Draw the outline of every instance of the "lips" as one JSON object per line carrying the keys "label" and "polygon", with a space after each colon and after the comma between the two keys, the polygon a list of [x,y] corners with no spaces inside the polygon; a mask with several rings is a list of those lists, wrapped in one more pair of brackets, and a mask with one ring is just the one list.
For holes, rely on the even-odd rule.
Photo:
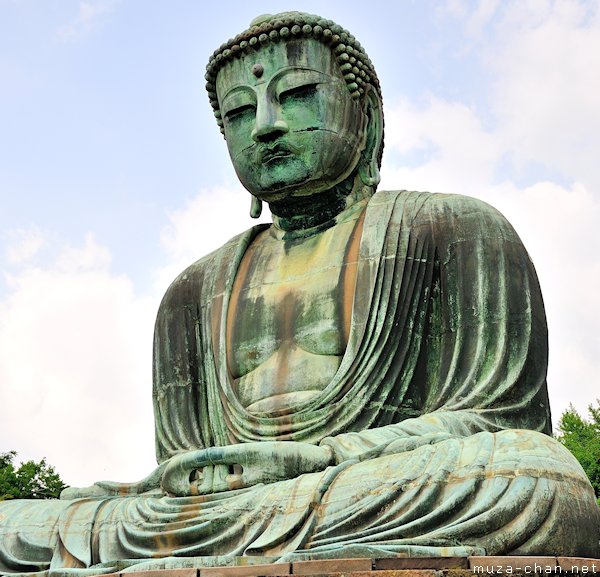
{"label": "lips", "polygon": [[261,164],[265,164],[285,158],[293,154],[293,150],[285,144],[279,143],[272,146],[268,146],[264,145],[259,148],[258,153],[258,159]]}

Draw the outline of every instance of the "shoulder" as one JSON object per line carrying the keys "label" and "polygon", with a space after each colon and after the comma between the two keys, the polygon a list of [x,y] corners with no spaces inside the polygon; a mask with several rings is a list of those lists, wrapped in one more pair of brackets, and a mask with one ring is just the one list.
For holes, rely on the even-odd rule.
{"label": "shoulder", "polygon": [[211,288],[218,274],[223,272],[225,268],[231,266],[232,262],[243,252],[250,241],[259,231],[264,229],[264,225],[258,225],[235,236],[222,246],[191,264],[178,275],[169,286],[161,302],[160,309],[166,308],[179,308],[183,306],[188,306],[192,303],[196,304],[213,297]]}
{"label": "shoulder", "polygon": [[218,254],[224,248],[222,247],[199,259],[184,269],[171,283],[163,296],[160,308],[163,309],[166,307],[171,308],[193,301],[193,295],[198,293],[205,281],[206,277],[214,267],[213,264]]}
{"label": "shoulder", "polygon": [[410,222],[413,227],[423,226],[427,227],[438,233],[452,233],[458,241],[461,236],[468,236],[486,230],[491,234],[500,234],[504,237],[510,237],[514,240],[519,240],[513,228],[505,217],[495,208],[483,200],[473,197],[457,194],[435,193],[404,190],[400,191],[378,191],[369,202],[379,206],[394,205],[397,219],[401,218],[405,223]]}
{"label": "shoulder", "polygon": [[370,200],[369,205],[400,203],[414,205],[418,209],[424,208],[453,213],[457,214],[484,213],[490,213],[500,215],[499,211],[489,204],[484,201],[477,198],[458,194],[437,193],[420,191],[395,190],[397,191],[377,191]]}

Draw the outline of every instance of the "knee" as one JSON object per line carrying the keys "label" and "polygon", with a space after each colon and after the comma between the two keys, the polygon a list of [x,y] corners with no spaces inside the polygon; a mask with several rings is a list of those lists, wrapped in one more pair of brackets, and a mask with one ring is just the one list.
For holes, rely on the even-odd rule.
{"label": "knee", "polygon": [[536,431],[517,429],[511,429],[495,433],[495,461],[500,460],[514,463],[515,467],[519,469],[527,468],[558,477],[564,476],[587,479],[581,466],[572,454],[561,444],[550,436]]}

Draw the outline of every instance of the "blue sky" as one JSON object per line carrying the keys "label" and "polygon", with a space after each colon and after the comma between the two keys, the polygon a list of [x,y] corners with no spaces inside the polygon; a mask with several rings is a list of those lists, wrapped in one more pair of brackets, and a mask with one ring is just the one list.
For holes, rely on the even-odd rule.
{"label": "blue sky", "polygon": [[234,0],[220,5],[190,1],[94,0],[0,0],[0,451],[16,449],[24,459],[47,457],[71,484],[88,484],[100,478],[129,481],[145,475],[154,465],[150,391],[152,328],[159,300],[169,282],[185,266],[249,226],[249,198],[236,179],[204,91],[204,65],[214,49],[241,30],[258,14],[293,9],[317,13],[345,25],[361,42],[377,67],[383,90],[386,121],[386,147],[381,188],[454,192],[477,196],[498,207],[518,229],[538,269],[548,313],[551,354],[549,388],[555,421],[570,401],[582,411],[600,395],[600,301],[596,295],[600,279],[600,171],[600,9],[597,2],[580,0],[429,0],[368,3],[368,12],[357,0],[248,3]]}

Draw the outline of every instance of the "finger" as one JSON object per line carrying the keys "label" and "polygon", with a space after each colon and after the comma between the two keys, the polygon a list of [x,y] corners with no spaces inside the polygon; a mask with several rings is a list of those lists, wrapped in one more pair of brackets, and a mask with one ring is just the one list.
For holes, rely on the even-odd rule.
{"label": "finger", "polygon": [[68,487],[63,490],[60,495],[60,500],[69,500],[93,497],[114,495],[114,492],[110,492],[95,483],[94,485],[82,488],[76,487]]}
{"label": "finger", "polygon": [[165,492],[171,495],[178,496],[188,496],[191,492],[191,484],[189,480],[189,473],[185,474],[185,471],[178,467],[172,464],[170,464],[166,469],[161,482],[161,486]]}
{"label": "finger", "polygon": [[226,465],[219,465],[223,468],[217,476],[216,474],[213,484],[213,491],[218,492],[235,490],[247,487],[248,485],[245,481],[243,475],[240,473],[234,473],[230,472],[230,466]]}
{"label": "finger", "polygon": [[171,466],[189,470],[190,471],[201,468],[211,464],[211,457],[210,457],[212,449],[201,449],[203,450],[192,451],[184,453],[173,458],[167,467]]}
{"label": "finger", "polygon": [[197,481],[192,484],[192,495],[203,495],[211,493],[215,490],[213,489],[214,483],[214,468],[211,466],[207,466],[202,469],[201,474],[201,478]]}
{"label": "finger", "polygon": [[402,453],[409,452],[414,450],[420,446],[429,442],[423,438],[419,437],[412,437],[410,438],[404,438],[398,439],[390,443],[381,453],[382,456],[386,455]]}
{"label": "finger", "polygon": [[218,465],[226,463],[227,457],[229,452],[231,452],[227,450],[231,447],[210,447],[204,451],[207,464],[214,465]]}
{"label": "finger", "polygon": [[176,456],[169,461],[165,468],[161,481],[162,488],[169,493],[178,496],[185,496],[192,494],[192,483],[190,476],[196,469],[200,469],[209,464],[205,450],[200,450]]}
{"label": "finger", "polygon": [[276,461],[273,461],[265,465],[251,464],[244,467],[240,476],[242,484],[245,486],[253,486],[260,483],[265,483],[267,484],[287,479],[289,475],[281,464]]}
{"label": "finger", "polygon": [[437,432],[420,436],[398,439],[390,443],[381,454],[384,455],[407,452],[412,451],[420,447],[430,444],[434,444],[453,438],[451,434],[444,432]]}

